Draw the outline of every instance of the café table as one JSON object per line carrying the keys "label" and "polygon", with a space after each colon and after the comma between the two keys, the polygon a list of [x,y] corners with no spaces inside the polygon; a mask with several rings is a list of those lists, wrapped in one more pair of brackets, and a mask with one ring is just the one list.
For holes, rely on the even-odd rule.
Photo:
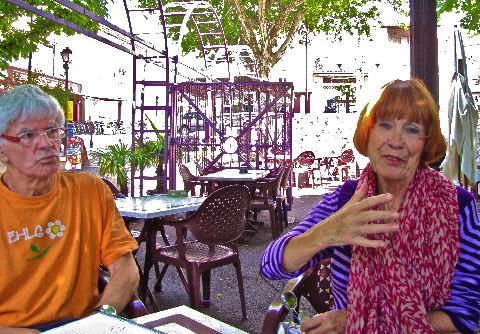
{"label": "caf\u00e9 table", "polygon": [[187,333],[210,334],[242,334],[247,333],[243,331],[209,316],[184,305],[147,315],[134,319],[134,321],[146,327],[153,328],[167,334]]}
{"label": "caf\u00e9 table", "polygon": [[198,177],[202,181],[217,182],[215,183],[228,184],[234,183],[237,184],[244,184],[256,181],[261,178],[266,176],[271,172],[268,170],[249,170],[245,173],[241,173],[240,169],[225,169],[220,171],[201,176]]}
{"label": "caf\u00e9 table", "polygon": [[[151,235],[156,233],[155,225],[161,223],[161,220],[174,215],[196,211],[205,199],[205,197],[196,196],[180,197],[173,197],[166,194],[153,195],[136,197],[129,197],[117,199],[115,201],[117,208],[122,216],[128,218],[136,218],[144,220],[144,225],[146,246],[145,251],[145,263],[152,263],[152,255],[151,251],[155,248],[155,236]],[[148,287],[148,275],[143,275],[146,271],[146,266],[145,264],[141,276],[141,282],[139,292],[139,296],[145,303]],[[166,246],[170,245],[169,241],[165,233],[162,228],[161,234]],[[182,280],[184,280],[184,276],[180,269],[176,269]]]}
{"label": "caf\u00e9 table", "polygon": [[182,305],[174,308],[150,314],[134,319],[128,319],[116,316],[100,313],[96,313],[89,316],[43,332],[47,334],[140,334],[144,333],[171,334],[191,333],[202,334],[247,334],[243,331],[209,316],[201,313],[186,306]]}

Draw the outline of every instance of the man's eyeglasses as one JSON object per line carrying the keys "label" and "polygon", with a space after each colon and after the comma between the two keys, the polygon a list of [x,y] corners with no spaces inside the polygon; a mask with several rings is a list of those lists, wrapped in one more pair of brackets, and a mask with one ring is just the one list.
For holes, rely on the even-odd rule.
{"label": "man's eyeglasses", "polygon": [[65,137],[65,129],[62,127],[55,127],[53,128],[46,129],[43,131],[32,131],[23,133],[18,136],[11,136],[2,134],[0,137],[13,142],[18,143],[23,146],[30,146],[42,135],[46,135],[49,139],[54,140],[58,140]]}

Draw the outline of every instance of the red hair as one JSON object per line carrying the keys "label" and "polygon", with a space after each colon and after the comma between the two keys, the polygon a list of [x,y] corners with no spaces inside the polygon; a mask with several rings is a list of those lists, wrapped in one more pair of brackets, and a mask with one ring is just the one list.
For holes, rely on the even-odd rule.
{"label": "red hair", "polygon": [[396,80],[384,86],[379,97],[372,99],[362,110],[359,117],[353,140],[355,147],[360,154],[366,156],[370,132],[377,119],[386,120],[404,119],[423,125],[426,131],[427,137],[422,158],[422,162],[431,163],[439,161],[446,153],[447,145],[444,137],[441,132],[438,106],[431,94],[423,82],[418,79],[413,79],[409,80]]}

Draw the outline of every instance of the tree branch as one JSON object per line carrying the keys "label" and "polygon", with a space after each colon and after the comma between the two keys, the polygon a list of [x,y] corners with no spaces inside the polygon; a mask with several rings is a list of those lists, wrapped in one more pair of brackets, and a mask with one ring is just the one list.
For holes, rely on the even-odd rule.
{"label": "tree branch", "polygon": [[[271,29],[269,33],[269,38],[273,38],[274,36],[278,36],[279,32],[283,29],[285,28],[285,24],[290,13],[294,11],[298,6],[302,5],[302,8],[299,8],[295,17],[295,21],[297,18],[299,13],[301,14],[300,19],[301,20],[303,16],[303,9],[304,1],[302,0],[295,0],[291,2],[288,5],[283,8],[280,9],[281,15],[279,15],[279,19],[275,22]],[[296,25],[294,28],[295,28],[296,31]]]}
{"label": "tree branch", "polygon": [[254,24],[248,17],[244,9],[242,2],[239,0],[226,0],[233,5],[238,16],[240,23],[241,27],[243,30],[242,32],[245,39],[246,44],[249,45],[253,52],[256,54],[260,53],[260,49],[253,28]]}

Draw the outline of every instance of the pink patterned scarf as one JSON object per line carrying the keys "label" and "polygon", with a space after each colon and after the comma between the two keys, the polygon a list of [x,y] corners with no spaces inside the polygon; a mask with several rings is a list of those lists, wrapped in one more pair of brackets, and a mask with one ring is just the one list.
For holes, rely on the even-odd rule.
{"label": "pink patterned scarf", "polygon": [[[348,292],[349,301],[348,308],[347,334],[374,334],[387,333],[392,334],[435,333],[426,317],[427,311],[436,309],[445,303],[450,295],[450,286],[459,254],[458,215],[458,203],[456,189],[443,175],[426,166],[418,168],[409,186],[404,200],[400,208],[399,231],[391,236],[377,235],[373,238],[387,240],[387,247],[378,249],[353,246]],[[376,192],[376,175],[369,164],[362,174],[359,184],[366,182],[368,186],[368,196],[374,196]]]}

